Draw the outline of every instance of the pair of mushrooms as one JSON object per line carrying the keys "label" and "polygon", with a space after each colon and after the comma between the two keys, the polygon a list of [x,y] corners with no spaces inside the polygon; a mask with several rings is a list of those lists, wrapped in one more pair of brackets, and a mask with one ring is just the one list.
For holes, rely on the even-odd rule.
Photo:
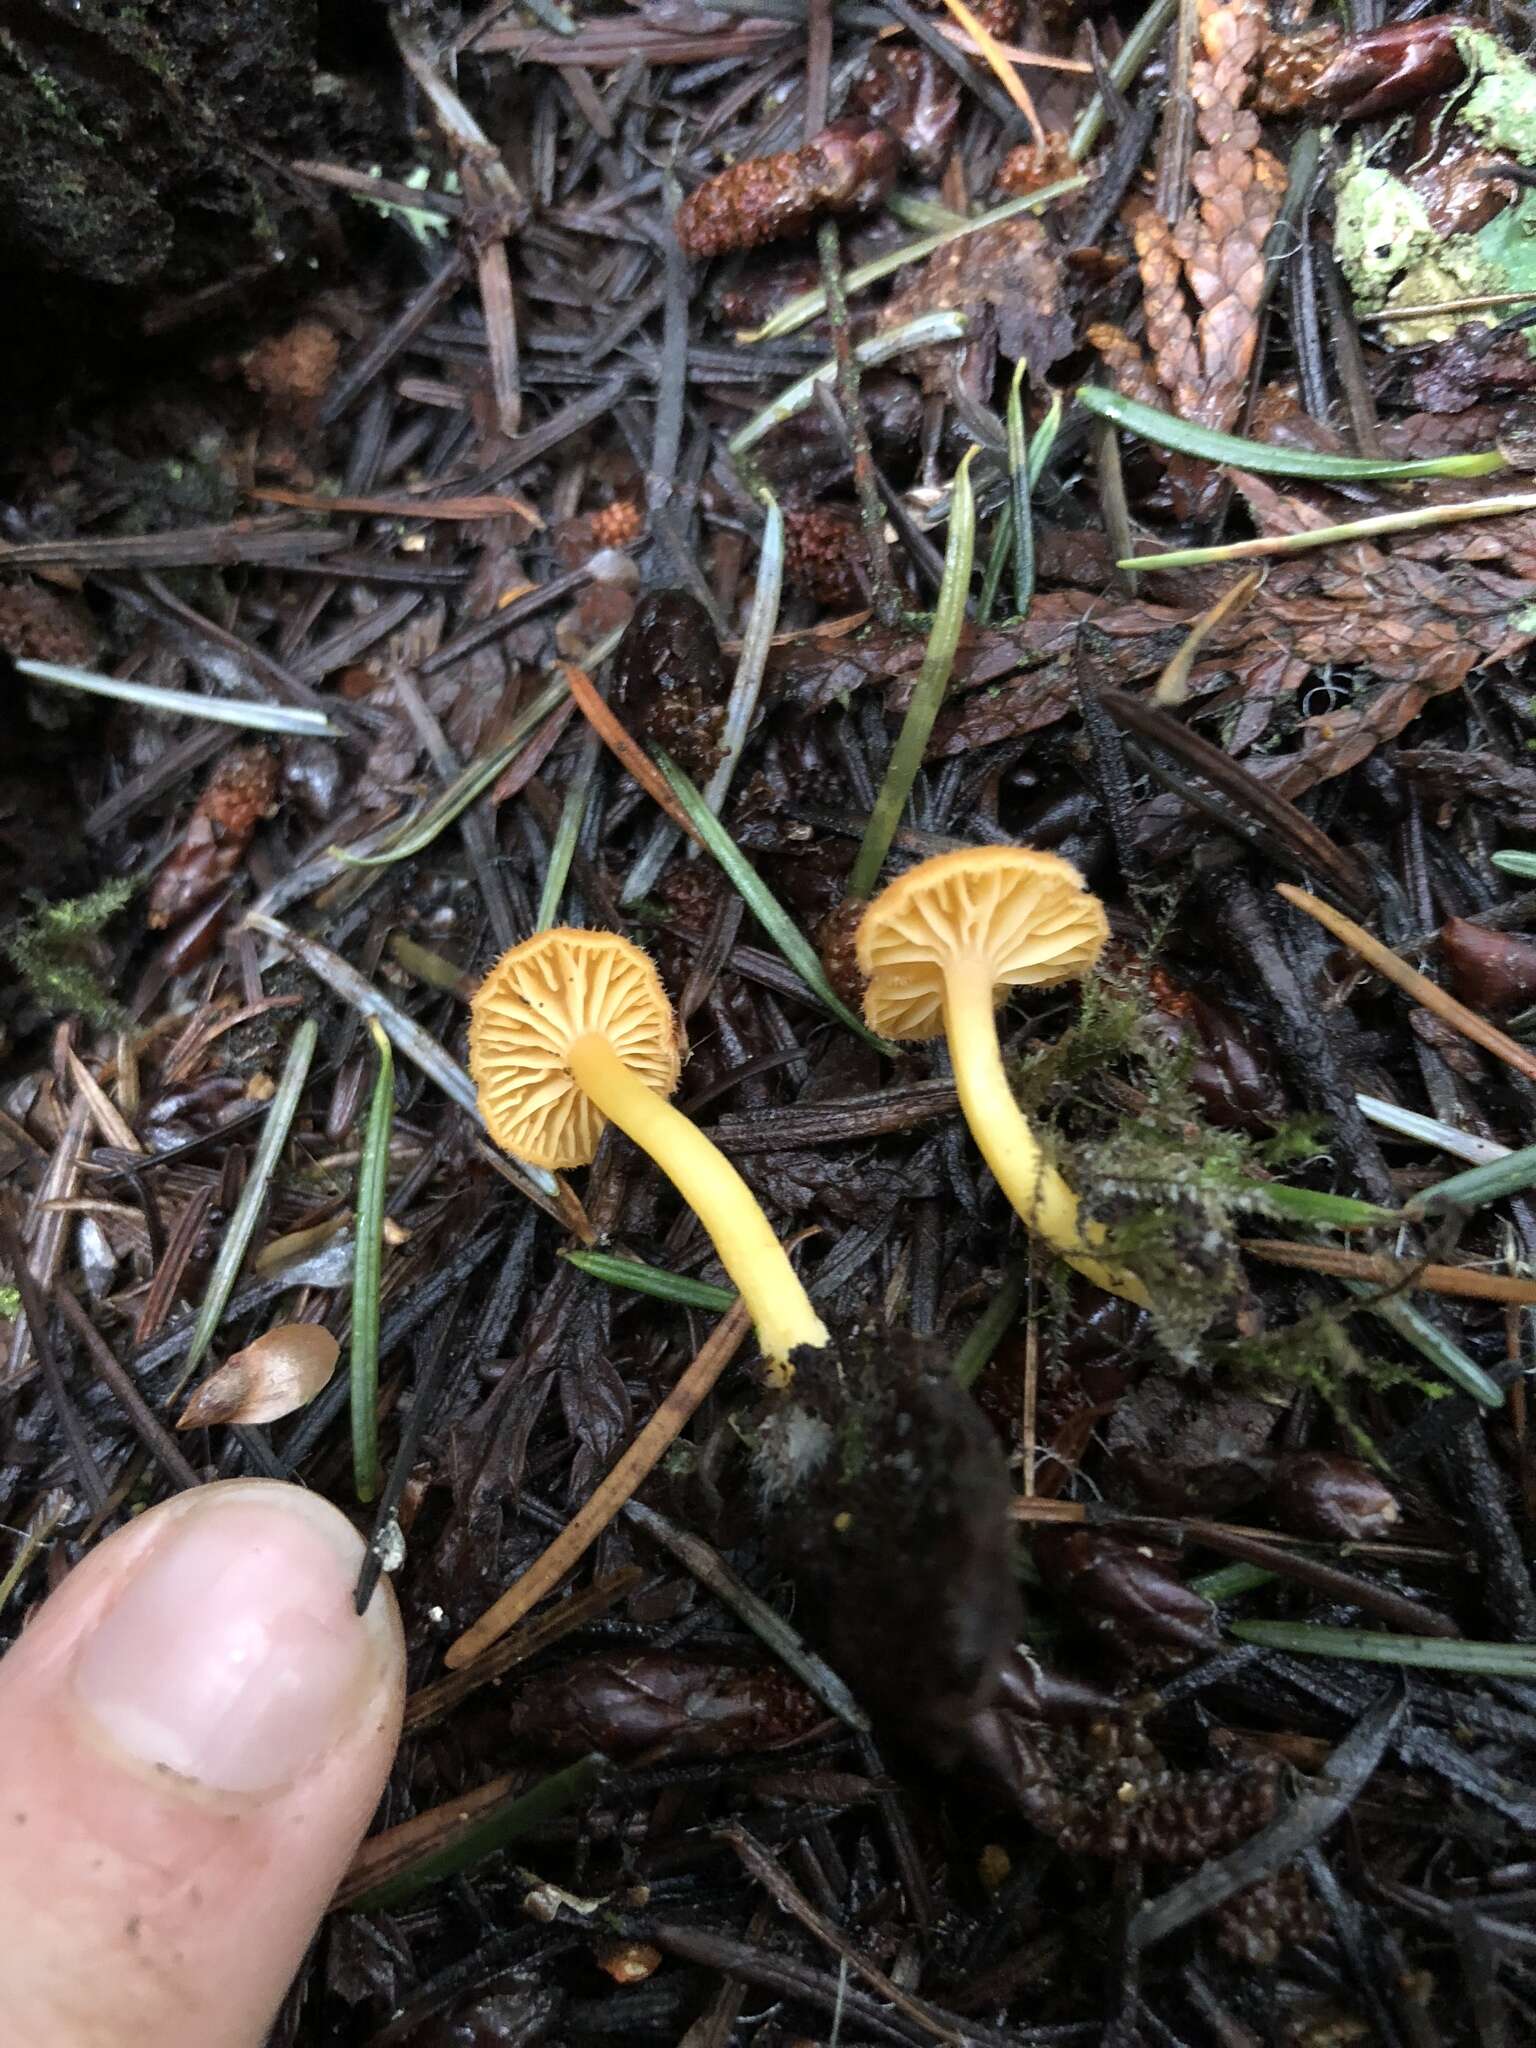
{"label": "pair of mushrooms", "polygon": [[[486,1124],[498,1145],[523,1160],[555,1171],[591,1162],[605,1121],[614,1122],[655,1161],[697,1214],[756,1325],[763,1356],[779,1379],[787,1377],[797,1348],[824,1349],[829,1335],[750,1189],[727,1159],[668,1099],[679,1079],[682,1047],[675,1017],[649,956],[617,934],[555,928],[512,948],[491,970],[471,1006],[470,1062]],[[1104,909],[1069,862],[1028,848],[990,847],[939,856],[902,875],[869,905],[857,934],[858,963],[869,978],[864,1007],[871,1029],[901,1040],[946,1035],[963,1113],[990,1168],[1024,1222],[1088,1279],[1145,1305],[1146,1293],[1136,1276],[1098,1256],[1104,1232],[1079,1218],[1078,1197],[1046,1158],[1006,1079],[996,1028],[995,1006],[1013,986],[1044,986],[1080,977],[1094,964],[1108,934]]]}

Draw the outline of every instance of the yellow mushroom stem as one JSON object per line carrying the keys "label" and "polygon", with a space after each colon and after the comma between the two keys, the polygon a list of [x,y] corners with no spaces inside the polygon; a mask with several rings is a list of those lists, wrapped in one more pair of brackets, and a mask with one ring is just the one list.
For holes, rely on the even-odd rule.
{"label": "yellow mushroom stem", "polygon": [[1092,1256],[1092,1248],[1105,1243],[1103,1226],[1079,1220],[1079,1197],[1046,1158],[1008,1083],[997,1033],[992,968],[985,958],[970,958],[951,964],[945,971],[944,1022],[955,1079],[965,1120],[996,1179],[1025,1225],[1056,1250],[1069,1265],[1099,1286],[1146,1307],[1150,1305],[1145,1287],[1133,1273]]}
{"label": "yellow mushroom stem", "polygon": [[625,1132],[671,1180],[702,1222],[727,1272],[751,1314],[765,1359],[787,1378],[791,1353],[799,1347],[825,1348],[830,1336],[751,1190],[730,1162],[688,1118],[631,1072],[601,1033],[586,1033],[572,1042],[566,1059],[574,1080],[606,1118]]}

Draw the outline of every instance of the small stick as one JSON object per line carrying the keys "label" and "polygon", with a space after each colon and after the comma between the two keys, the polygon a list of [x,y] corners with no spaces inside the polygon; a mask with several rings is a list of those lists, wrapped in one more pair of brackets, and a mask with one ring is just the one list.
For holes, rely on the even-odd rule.
{"label": "small stick", "polygon": [[[634,1499],[625,1504],[624,1514],[661,1546],[670,1551],[711,1594],[738,1616],[780,1662],[784,1664],[828,1710],[867,1740],[870,1723],[843,1680],[805,1644],[789,1622],[744,1582],[708,1542]],[[879,1769],[871,1769],[871,1776],[881,1776]]]}
{"label": "small stick", "polygon": [[1300,1554],[1283,1545],[1218,1524],[1192,1520],[1184,1525],[1183,1534],[1191,1544],[1203,1544],[1232,1557],[1291,1578],[1377,1615],[1394,1627],[1421,1636],[1449,1639],[1462,1634],[1455,1622],[1391,1588],[1360,1577],[1322,1559]]}
{"label": "small stick", "polygon": [[1358,924],[1311,893],[1289,884],[1276,884],[1277,893],[1295,907],[1305,912],[1423,1007],[1531,1081],[1536,1082],[1536,1054],[1475,1013],[1410,965]]}
{"label": "small stick", "polygon": [[53,1298],[68,1325],[84,1346],[96,1370],[118,1400],[143,1445],[178,1489],[194,1488],[202,1483],[196,1471],[91,1321],[82,1304],[62,1285]]}
{"label": "small stick", "polygon": [[844,1967],[863,1979],[880,1999],[886,2000],[925,2033],[956,2048],[961,2048],[965,2035],[934,2008],[907,1993],[879,1969],[841,1930],[821,1915],[802,1894],[766,1847],[739,1825],[723,1828],[716,1837],[730,1846],[750,1874],[764,1887],[780,1911],[798,1921],[812,1936],[837,1955]]}
{"label": "small stick", "polygon": [[46,1303],[11,1216],[0,1210],[0,1252],[11,1266],[14,1283],[20,1296],[23,1315],[63,1440],[69,1452],[81,1490],[98,1515],[105,1511],[109,1497],[107,1485],[94,1456],[84,1424],[65,1383],[48,1331]]}
{"label": "small stick", "polygon": [[531,1566],[446,1652],[445,1662],[450,1670],[463,1669],[514,1626],[567,1575],[649,1475],[735,1355],[751,1326],[747,1310],[739,1300],[713,1331],[688,1367],[624,1454],[569,1523]]}
{"label": "small stick", "polygon": [[[1512,1380],[1508,1389],[1510,1419],[1517,1449],[1522,1499],[1528,1521],[1536,1517],[1536,1448],[1530,1431],[1526,1384],[1523,1376]],[[1506,1358],[1509,1364],[1515,1365],[1521,1357],[1521,1318],[1517,1307],[1509,1304],[1505,1311]]]}
{"label": "small stick", "polygon": [[870,574],[872,603],[877,617],[884,625],[893,623],[902,605],[893,576],[885,528],[885,510],[876,484],[873,453],[862,401],[859,357],[852,344],[841,260],[841,242],[836,222],[828,221],[818,231],[818,250],[836,368],[838,393],[850,442],[852,472]]}

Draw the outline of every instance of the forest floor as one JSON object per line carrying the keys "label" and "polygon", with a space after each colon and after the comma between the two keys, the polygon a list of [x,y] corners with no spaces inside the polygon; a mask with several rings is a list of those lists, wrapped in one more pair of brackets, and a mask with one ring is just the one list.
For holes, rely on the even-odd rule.
{"label": "forest floor", "polygon": [[[131,387],[62,390],[6,457],[0,592],[10,755],[1,765],[0,1648],[88,1546],[170,1490],[244,1472],[296,1478],[352,1515],[404,1611],[413,1692],[389,1795],[273,2037],[280,2044],[1112,2042],[1118,2048],[1506,2048],[1536,2030],[1536,1455],[1525,1392],[1536,1252],[1536,765],[1532,330],[1536,97],[1512,11],[1277,28],[1256,0],[1159,0],[1140,18],[1055,4],[656,0],[606,13],[531,3],[397,32],[398,161],[279,165],[314,224],[278,271],[148,307]],[[549,1174],[492,1144],[467,1073],[468,999],[503,950],[559,924],[620,930],[653,956],[691,1048],[677,1098],[751,1184],[849,1361],[831,1380],[772,1391],[709,1238],[656,1166],[611,1129],[590,1168]],[[871,890],[922,858],[973,845],[1047,848],[1074,864],[1107,907],[1110,942],[1084,986],[1023,991],[999,1019],[1017,1094],[1150,1309],[1102,1291],[1025,1234],[966,1130],[942,1041],[892,1048],[867,1029],[851,937]],[[763,1476],[765,1430],[836,1398],[847,1498]],[[444,1656],[513,1587],[469,1660]],[[974,1559],[1007,1553],[1001,1606]]]}

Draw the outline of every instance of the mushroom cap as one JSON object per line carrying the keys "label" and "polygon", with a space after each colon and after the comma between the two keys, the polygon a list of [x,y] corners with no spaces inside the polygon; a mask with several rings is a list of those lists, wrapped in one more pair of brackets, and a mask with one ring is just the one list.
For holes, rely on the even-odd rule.
{"label": "mushroom cap", "polygon": [[1013,986],[1044,986],[1082,976],[1093,966],[1109,934],[1106,913],[1075,867],[1054,854],[1027,848],[987,846],[936,856],[913,868],[888,885],[866,910],[856,940],[859,965],[868,978],[864,1007],[870,1028],[893,1039],[926,1039],[943,1033],[944,972],[961,961],[983,959],[990,966],[996,1002]]}
{"label": "mushroom cap", "polygon": [[674,1092],[680,1073],[681,1045],[674,1013],[649,955],[612,932],[557,928],[535,935],[501,956],[472,999],[469,1038],[470,1072],[476,1084],[480,1110],[496,1144],[529,1164],[556,1170],[587,1164],[593,1157],[606,1119],[572,1078],[569,1048],[585,1034],[601,1034],[630,1071],[665,1098]]}

